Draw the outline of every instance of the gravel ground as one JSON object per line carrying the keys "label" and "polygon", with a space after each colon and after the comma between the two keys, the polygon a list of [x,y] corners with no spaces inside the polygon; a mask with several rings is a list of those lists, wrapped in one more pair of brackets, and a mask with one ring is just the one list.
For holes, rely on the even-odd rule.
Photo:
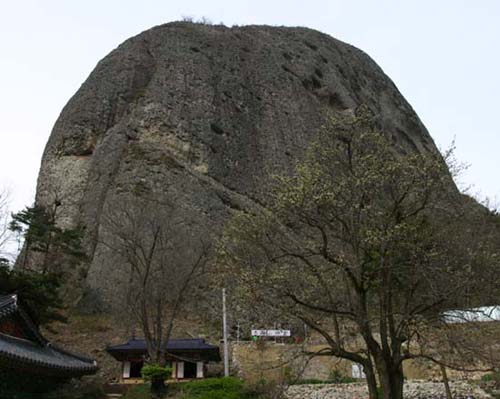
{"label": "gravel ground", "polygon": [[[295,385],[288,388],[286,395],[288,399],[366,399],[368,395],[366,384],[331,384]],[[438,382],[413,382],[405,383],[404,390],[404,397],[410,399],[446,399],[444,385]],[[491,397],[481,389],[465,382],[451,382],[450,384],[454,399],[490,399]]]}

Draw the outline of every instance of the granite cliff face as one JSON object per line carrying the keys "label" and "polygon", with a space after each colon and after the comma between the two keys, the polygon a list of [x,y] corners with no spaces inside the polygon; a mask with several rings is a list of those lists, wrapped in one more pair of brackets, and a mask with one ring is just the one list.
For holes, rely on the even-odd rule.
{"label": "granite cliff face", "polygon": [[80,222],[87,226],[86,246],[91,259],[78,274],[82,303],[104,309],[112,305],[121,276],[119,262],[104,250],[99,238],[103,209],[116,204],[118,192],[148,190],[183,205],[181,209],[211,231],[220,229],[232,210],[263,203],[271,174],[289,171],[300,158],[329,113],[349,112],[362,103],[379,116],[381,125],[402,151],[437,152],[431,138],[415,113],[383,71],[363,51],[311,29],[250,26],[233,28],[178,22],[155,27],[126,41],[102,60],[65,107],[55,125],[44,153],[37,188],[37,203],[46,205],[57,195],[61,200],[58,223],[69,226]]}

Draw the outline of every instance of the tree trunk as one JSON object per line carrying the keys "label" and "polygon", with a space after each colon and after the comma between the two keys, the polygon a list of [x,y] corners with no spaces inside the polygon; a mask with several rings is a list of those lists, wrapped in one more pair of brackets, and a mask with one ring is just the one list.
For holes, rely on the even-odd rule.
{"label": "tree trunk", "polygon": [[445,386],[446,394],[447,399],[452,399],[452,395],[451,391],[447,374],[446,368],[445,366],[441,364],[440,366],[443,379],[443,382]]}
{"label": "tree trunk", "polygon": [[378,396],[377,383],[374,371],[372,366],[366,367],[368,366],[364,366],[364,374],[365,372],[368,387],[369,395],[369,399],[379,399]]}
{"label": "tree trunk", "polygon": [[[161,399],[166,395],[168,390],[168,386],[165,381],[165,377],[153,377],[151,380],[151,390],[152,398],[157,399]],[[154,364],[161,367],[166,367],[167,362],[165,354],[160,348],[162,343],[155,343],[155,348],[153,360],[154,358],[155,360]]]}
{"label": "tree trunk", "polygon": [[382,399],[402,399],[403,397],[404,376],[402,366],[396,367],[392,367],[385,362],[377,362],[377,373],[379,377],[380,384],[382,392]]}
{"label": "tree trunk", "polygon": [[165,380],[162,378],[155,378],[157,379],[152,379],[151,384],[151,391],[153,398],[157,398],[159,399],[163,397],[167,392],[167,385],[165,384]]}
{"label": "tree trunk", "polygon": [[402,366],[399,366],[392,371],[391,376],[391,380],[392,384],[391,389],[392,390],[391,397],[393,399],[402,399],[403,397],[404,381],[404,376],[402,368]]}

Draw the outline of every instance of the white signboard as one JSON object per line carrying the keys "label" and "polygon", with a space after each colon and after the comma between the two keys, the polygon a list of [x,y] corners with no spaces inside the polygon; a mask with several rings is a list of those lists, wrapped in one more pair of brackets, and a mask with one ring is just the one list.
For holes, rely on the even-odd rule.
{"label": "white signboard", "polygon": [[251,336],[270,337],[290,337],[291,335],[291,331],[289,330],[283,330],[279,329],[281,330],[251,330]]}

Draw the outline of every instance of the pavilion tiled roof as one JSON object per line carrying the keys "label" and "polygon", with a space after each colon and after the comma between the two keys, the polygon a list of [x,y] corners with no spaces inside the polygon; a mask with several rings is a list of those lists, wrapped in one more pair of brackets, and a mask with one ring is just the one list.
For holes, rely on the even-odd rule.
{"label": "pavilion tiled roof", "polygon": [[[166,349],[169,350],[207,350],[214,349],[218,350],[219,348],[216,346],[206,343],[203,338],[192,338],[187,339],[171,339],[168,341]],[[145,350],[147,349],[145,340],[143,339],[132,338],[127,343],[110,346],[106,347],[108,351],[119,350]]]}
{"label": "pavilion tiled roof", "polygon": [[[173,355],[181,353],[199,353],[204,360],[216,361],[220,361],[219,347],[217,346],[206,343],[204,339],[200,338],[194,338],[192,339],[170,339],[166,346],[166,352]],[[147,348],[145,340],[143,339],[132,338],[128,342],[121,344],[106,347],[107,352],[119,360],[123,359],[125,354],[130,353],[141,353],[146,354]]]}
{"label": "pavilion tiled roof", "polygon": [[16,295],[4,295],[0,297],[0,320],[11,317],[18,313],[23,323],[30,332],[30,340],[0,333],[0,365],[4,367],[16,369],[22,369],[46,375],[51,375],[59,377],[69,377],[78,376],[95,373],[98,369],[95,360],[71,353],[52,344],[45,339],[26,313],[18,304]]}

